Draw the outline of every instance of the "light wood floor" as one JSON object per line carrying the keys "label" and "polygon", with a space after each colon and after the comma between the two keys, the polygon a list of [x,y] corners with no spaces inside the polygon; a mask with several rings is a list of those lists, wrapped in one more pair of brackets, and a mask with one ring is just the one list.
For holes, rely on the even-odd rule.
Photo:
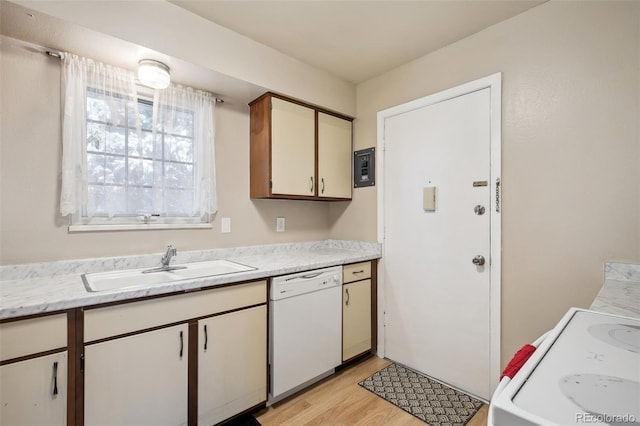
{"label": "light wood floor", "polygon": [[[361,425],[425,426],[425,423],[399,408],[359,386],[358,382],[390,364],[389,361],[376,357],[371,357],[359,363],[341,371],[308,389],[300,394],[261,410],[254,414],[257,420],[264,426],[272,426],[281,425],[285,426],[318,425],[344,426]],[[487,414],[488,406],[485,404],[466,426],[485,426],[487,422]]]}

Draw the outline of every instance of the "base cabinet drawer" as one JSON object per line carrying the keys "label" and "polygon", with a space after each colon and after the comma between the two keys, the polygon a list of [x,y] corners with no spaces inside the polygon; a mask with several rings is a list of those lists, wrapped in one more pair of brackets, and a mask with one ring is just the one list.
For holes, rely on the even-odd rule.
{"label": "base cabinet drawer", "polygon": [[64,313],[28,319],[7,322],[0,324],[0,360],[3,361],[48,351],[63,349],[67,347],[67,315]]}
{"label": "base cabinet drawer", "polygon": [[26,425],[31,426],[62,426],[67,424],[67,351],[17,362],[4,365],[0,367],[0,424],[10,426]]}
{"label": "base cabinet drawer", "polygon": [[366,279],[371,278],[371,262],[367,261],[368,262],[364,262],[346,265],[343,268],[343,283],[348,283],[352,282]]}

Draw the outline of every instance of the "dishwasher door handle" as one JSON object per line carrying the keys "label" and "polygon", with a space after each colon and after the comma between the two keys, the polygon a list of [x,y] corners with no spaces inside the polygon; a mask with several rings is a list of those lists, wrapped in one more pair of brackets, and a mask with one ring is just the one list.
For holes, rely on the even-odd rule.
{"label": "dishwasher door handle", "polygon": [[313,273],[305,275],[294,277],[288,278],[284,281],[288,281],[300,279],[310,279],[315,278],[321,275],[322,273],[323,272],[319,272],[317,273]]}

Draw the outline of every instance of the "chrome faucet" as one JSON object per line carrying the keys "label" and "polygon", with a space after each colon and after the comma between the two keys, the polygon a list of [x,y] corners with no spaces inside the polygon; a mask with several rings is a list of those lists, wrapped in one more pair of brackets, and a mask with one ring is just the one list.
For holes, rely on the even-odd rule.
{"label": "chrome faucet", "polygon": [[149,269],[142,271],[143,274],[152,273],[163,272],[167,272],[182,269],[186,269],[186,266],[170,266],[171,259],[177,255],[177,249],[173,248],[172,245],[168,245],[166,252],[163,256],[161,260],[161,266],[159,267]]}
{"label": "chrome faucet", "polygon": [[168,245],[166,253],[164,255],[161,260],[162,266],[164,268],[168,268],[171,260],[172,258],[173,257],[177,255],[177,249],[172,247],[172,245]]}

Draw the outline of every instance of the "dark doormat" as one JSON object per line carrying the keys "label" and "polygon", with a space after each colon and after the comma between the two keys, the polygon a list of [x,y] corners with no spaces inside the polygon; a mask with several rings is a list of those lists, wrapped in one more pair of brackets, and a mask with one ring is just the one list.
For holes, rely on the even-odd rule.
{"label": "dark doormat", "polygon": [[238,417],[224,424],[224,426],[261,426],[257,419],[251,414],[245,414]]}
{"label": "dark doormat", "polygon": [[483,404],[483,402],[400,365],[393,363],[360,382],[359,385],[409,413],[432,426],[464,426],[475,414]]}

